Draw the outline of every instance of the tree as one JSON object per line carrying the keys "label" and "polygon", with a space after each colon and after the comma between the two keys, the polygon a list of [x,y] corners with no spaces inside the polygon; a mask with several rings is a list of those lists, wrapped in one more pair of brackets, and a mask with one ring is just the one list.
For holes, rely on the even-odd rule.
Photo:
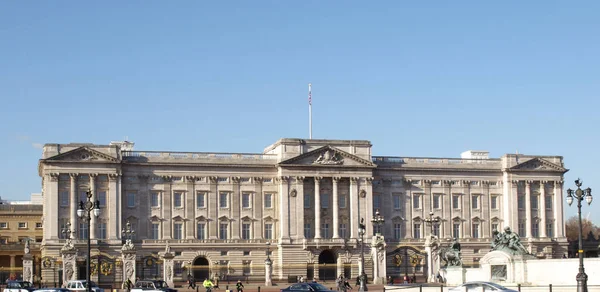
{"label": "tree", "polygon": [[[578,239],[579,228],[578,225],[578,220],[577,216],[573,216],[568,219],[565,224],[566,236],[569,241],[577,241]],[[582,218],[583,240],[585,240],[591,231],[596,239],[600,236],[600,228],[587,219]]]}

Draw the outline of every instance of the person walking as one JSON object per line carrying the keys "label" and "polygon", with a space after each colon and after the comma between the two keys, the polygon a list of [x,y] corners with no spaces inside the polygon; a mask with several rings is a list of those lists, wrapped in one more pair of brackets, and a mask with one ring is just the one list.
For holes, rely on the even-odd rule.
{"label": "person walking", "polygon": [[342,291],[342,287],[344,283],[344,280],[343,275],[339,275],[339,276],[336,280],[336,291]]}
{"label": "person walking", "polygon": [[347,292],[348,290],[352,290],[352,286],[349,283],[347,279],[344,279],[343,282],[342,286],[342,290],[343,292]]}
{"label": "person walking", "polygon": [[237,292],[243,292],[244,285],[243,284],[241,281],[242,280],[238,280],[236,284],[236,286]]}
{"label": "person walking", "polygon": [[203,283],[203,287],[206,288],[206,292],[211,292],[212,290],[213,284],[211,280],[207,278],[206,278]]}

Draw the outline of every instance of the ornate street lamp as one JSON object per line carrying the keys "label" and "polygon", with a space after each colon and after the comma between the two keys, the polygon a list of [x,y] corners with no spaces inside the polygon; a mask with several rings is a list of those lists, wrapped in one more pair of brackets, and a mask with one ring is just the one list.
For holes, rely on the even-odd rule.
{"label": "ornate street lamp", "polygon": [[91,231],[90,228],[90,224],[92,216],[92,210],[93,212],[93,216],[98,217],[100,216],[99,199],[94,202],[92,200],[92,193],[90,189],[86,193],[87,197],[87,201],[79,201],[79,207],[77,213],[78,217],[82,219],[87,221],[87,228],[88,232],[87,237],[87,258],[86,283],[88,292],[92,292],[92,289],[90,280],[90,276],[91,268],[90,270],[91,258],[91,246],[90,235]]}
{"label": "ornate street lamp", "polygon": [[133,229],[129,221],[128,222],[127,220],[126,225],[122,230],[122,235],[126,240],[126,242],[127,244],[131,243],[132,238],[136,231]]}
{"label": "ornate street lamp", "polygon": [[439,218],[433,218],[434,212],[430,212],[429,215],[429,217],[423,220],[427,223],[426,224],[430,225],[430,236],[433,235],[434,235],[434,224],[441,222]]}
{"label": "ornate street lamp", "polygon": [[580,203],[585,199],[589,206],[592,201],[591,187],[584,190],[581,190],[582,182],[579,178],[575,182],[577,190],[568,189],[567,192],[566,202],[570,205],[573,203],[573,199],[577,199],[578,216],[579,238],[578,236],[579,243],[579,247],[578,251],[579,257],[579,271],[576,277],[577,285],[578,286],[577,291],[580,292],[587,292],[587,276],[584,271],[583,254],[582,224],[581,211],[582,204]]}
{"label": "ornate street lamp", "polygon": [[364,291],[368,291],[368,289],[366,283],[366,279],[367,277],[365,272],[364,251],[364,236],[366,231],[366,227],[364,223],[364,218],[361,218],[361,220],[359,224],[358,233],[360,237],[361,249],[361,269],[359,277],[360,286],[358,291],[360,292]]}
{"label": "ornate street lamp", "polygon": [[373,225],[373,226],[377,226],[376,235],[376,236],[380,236],[382,232],[381,233],[380,227],[384,224],[385,220],[380,214],[379,210],[376,210],[376,212],[373,219],[371,221]]}

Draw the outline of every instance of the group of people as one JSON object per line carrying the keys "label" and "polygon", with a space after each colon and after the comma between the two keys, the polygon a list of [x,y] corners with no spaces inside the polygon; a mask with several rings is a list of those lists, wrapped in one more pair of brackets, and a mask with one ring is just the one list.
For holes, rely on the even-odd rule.
{"label": "group of people", "polygon": [[352,286],[349,284],[348,279],[347,279],[342,275],[340,275],[336,280],[336,290],[339,291],[343,291],[345,292],[352,289]]}
{"label": "group of people", "polygon": [[[218,282],[218,278],[215,278],[215,282],[214,282],[210,279],[206,278],[203,282],[203,286],[206,290],[206,292],[210,292],[214,289],[219,289]],[[239,279],[236,284],[236,286],[237,292],[243,292],[244,285],[243,284]],[[190,283],[188,287],[189,288],[195,289],[197,287],[196,286],[192,276],[189,280]]]}

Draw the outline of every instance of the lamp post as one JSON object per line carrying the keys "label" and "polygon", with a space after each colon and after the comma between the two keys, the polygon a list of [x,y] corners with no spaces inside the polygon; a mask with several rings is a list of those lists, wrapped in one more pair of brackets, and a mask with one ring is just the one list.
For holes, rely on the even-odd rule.
{"label": "lamp post", "polygon": [[364,291],[368,291],[368,289],[366,283],[366,278],[364,258],[364,236],[366,231],[366,227],[364,223],[364,218],[361,218],[361,220],[359,224],[358,233],[360,237],[361,249],[361,269],[359,277],[360,286],[358,291],[360,292]]}
{"label": "lamp post", "polygon": [[381,233],[380,226],[384,224],[385,220],[380,214],[379,210],[376,210],[375,214],[372,220],[371,221],[374,226],[377,226],[376,235],[376,236],[380,236],[382,232]]}
{"label": "lamp post", "polygon": [[91,256],[90,223],[93,210],[93,216],[99,217],[100,213],[99,202],[97,199],[94,203],[92,200],[93,195],[90,189],[86,193],[87,198],[86,202],[80,200],[79,205],[77,212],[78,217],[84,220],[86,220],[88,233],[87,236],[87,258],[86,283],[88,292],[92,292],[90,278],[90,272]]}
{"label": "lamp post", "polygon": [[430,212],[429,215],[429,217],[423,220],[429,225],[430,225],[430,235],[434,235],[434,224],[440,222],[440,219],[438,218],[433,218],[434,212]]}
{"label": "lamp post", "polygon": [[579,246],[578,250],[579,258],[579,271],[576,277],[577,285],[578,286],[577,291],[580,292],[587,292],[587,276],[584,270],[583,253],[582,224],[581,214],[582,200],[585,200],[590,205],[592,201],[591,187],[584,190],[581,190],[582,182],[579,178],[575,182],[578,190],[567,189],[567,194],[566,201],[570,206],[573,202],[574,197],[577,200],[578,216],[579,238],[578,236]]}
{"label": "lamp post", "polygon": [[126,244],[131,244],[131,242],[132,238],[135,233],[135,231],[132,227],[129,221],[127,221],[126,225],[122,230],[122,235],[126,240]]}

